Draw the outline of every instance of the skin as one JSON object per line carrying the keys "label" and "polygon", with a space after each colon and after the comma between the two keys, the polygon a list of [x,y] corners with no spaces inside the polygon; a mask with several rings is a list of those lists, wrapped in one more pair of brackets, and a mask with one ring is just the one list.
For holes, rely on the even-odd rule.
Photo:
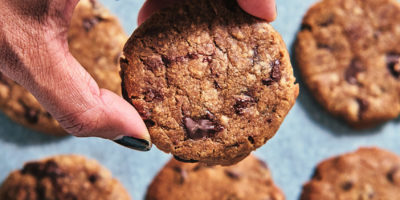
{"label": "skin", "polygon": [[[109,90],[99,88],[94,80],[68,51],[67,34],[73,10],[79,0],[0,0],[0,71],[29,90],[52,116],[59,121],[61,126],[72,135],[80,137],[99,137],[112,140],[120,136],[127,136],[150,141],[150,137],[145,125],[136,110],[127,102]],[[255,16],[272,22],[276,16],[275,0],[238,0],[239,5],[247,12]],[[139,25],[148,18],[151,14],[177,0],[147,0],[139,12],[138,21]]]}

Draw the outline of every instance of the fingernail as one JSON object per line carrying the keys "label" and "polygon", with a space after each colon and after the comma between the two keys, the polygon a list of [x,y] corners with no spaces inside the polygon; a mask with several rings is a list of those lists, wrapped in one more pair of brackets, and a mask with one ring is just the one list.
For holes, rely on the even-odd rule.
{"label": "fingernail", "polygon": [[150,141],[144,139],[140,139],[127,136],[120,136],[113,140],[117,143],[128,148],[140,151],[148,151],[150,150],[152,145]]}

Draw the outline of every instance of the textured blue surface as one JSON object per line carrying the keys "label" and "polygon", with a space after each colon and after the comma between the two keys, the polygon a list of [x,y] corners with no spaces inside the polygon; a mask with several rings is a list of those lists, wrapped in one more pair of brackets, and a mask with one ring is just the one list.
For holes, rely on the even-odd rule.
{"label": "textured blue surface", "polygon": [[[257,150],[255,154],[268,163],[272,171],[275,181],[284,191],[288,200],[298,199],[302,184],[308,180],[316,164],[327,157],[354,150],[361,146],[379,146],[400,154],[400,119],[394,120],[375,129],[364,131],[353,131],[340,121],[329,116],[321,108],[311,97],[309,93],[299,80],[301,87],[300,95],[296,104],[287,117],[276,136],[261,148]],[[170,157],[155,148],[147,153],[138,152],[123,148],[109,141],[93,138],[80,139],[71,137],[59,139],[33,132],[14,123],[0,114],[0,182],[13,170],[21,167],[25,161],[52,155],[73,153],[85,155],[98,160],[112,171],[114,175],[122,182],[136,200],[143,199],[147,186],[157,172]],[[292,46],[303,15],[314,0],[278,0],[278,10],[279,16],[273,25],[282,35],[291,52]],[[144,0],[103,0],[102,2],[116,14],[121,20],[127,33],[131,33],[136,26],[136,19],[139,8]],[[299,78],[297,70],[295,75]]]}

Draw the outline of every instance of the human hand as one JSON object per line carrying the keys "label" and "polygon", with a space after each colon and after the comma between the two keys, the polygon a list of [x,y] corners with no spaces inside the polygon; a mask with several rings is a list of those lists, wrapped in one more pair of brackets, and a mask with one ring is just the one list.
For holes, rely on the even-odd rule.
{"label": "human hand", "polygon": [[[252,15],[260,18],[270,22],[275,20],[277,14],[276,11],[276,5],[275,0],[237,0],[242,9]],[[169,5],[178,0],[147,0],[142,7],[139,13],[138,20],[139,25],[145,21],[149,16],[160,9]]]}
{"label": "human hand", "polygon": [[0,0],[0,71],[32,92],[39,101],[60,123],[65,130],[73,135],[81,137],[94,136],[113,140],[119,138],[116,142],[138,150],[149,150],[151,145],[150,137],[144,124],[139,115],[131,105],[115,94],[105,89],[100,89],[94,80],[72,56],[68,50],[67,35],[69,25],[73,10],[79,0],[12,0]]}

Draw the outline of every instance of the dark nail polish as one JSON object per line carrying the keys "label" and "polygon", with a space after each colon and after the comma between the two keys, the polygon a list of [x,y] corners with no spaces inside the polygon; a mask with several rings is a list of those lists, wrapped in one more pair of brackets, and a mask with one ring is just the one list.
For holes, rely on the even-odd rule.
{"label": "dark nail polish", "polygon": [[133,137],[124,136],[121,138],[113,141],[119,144],[128,148],[129,148],[140,151],[149,151],[151,148],[151,144],[149,141],[142,139],[133,138]]}

